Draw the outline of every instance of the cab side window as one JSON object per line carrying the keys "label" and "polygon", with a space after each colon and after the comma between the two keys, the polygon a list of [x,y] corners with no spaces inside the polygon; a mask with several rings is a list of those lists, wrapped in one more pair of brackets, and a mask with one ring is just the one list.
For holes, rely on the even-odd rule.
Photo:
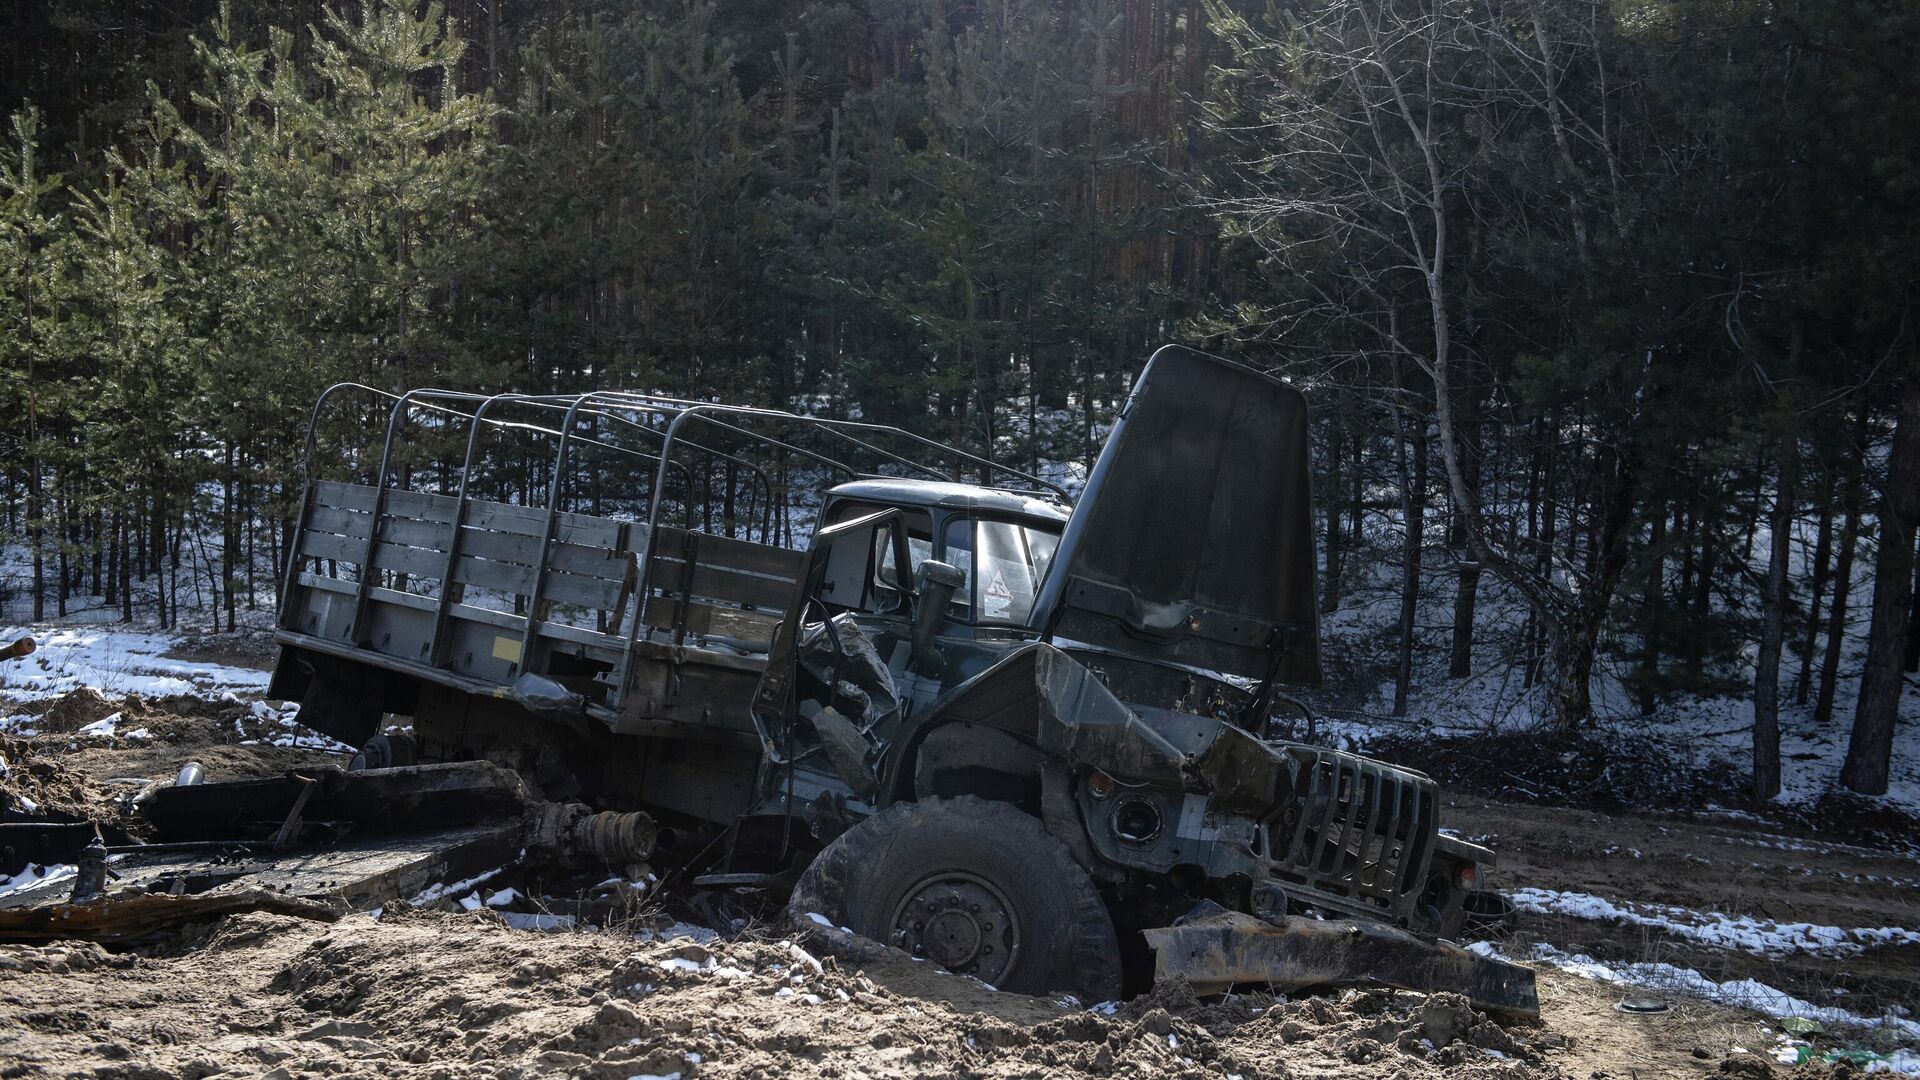
{"label": "cab side window", "polygon": [[[865,533],[841,537],[828,555],[820,597],[835,610],[890,614],[906,611],[911,582],[903,586],[898,577],[893,525],[890,520],[878,523]],[[901,517],[914,567],[931,552],[931,519],[925,512],[907,512]],[[833,523],[846,522],[887,508],[873,505],[847,503],[833,513]]]}

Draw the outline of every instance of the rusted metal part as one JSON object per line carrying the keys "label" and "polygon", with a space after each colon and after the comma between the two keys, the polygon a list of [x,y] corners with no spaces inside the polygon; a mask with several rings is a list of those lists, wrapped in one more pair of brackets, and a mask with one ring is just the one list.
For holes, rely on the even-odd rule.
{"label": "rusted metal part", "polygon": [[33,943],[75,939],[109,943],[134,941],[221,916],[260,911],[330,922],[339,918],[345,911],[344,904],[301,899],[259,887],[176,896],[163,893],[121,893],[87,902],[45,905],[0,911],[0,942]]}
{"label": "rusted metal part", "polygon": [[581,803],[532,802],[528,806],[525,830],[525,847],[568,861],[596,861],[612,867],[641,862],[651,857],[660,833],[652,817],[642,812],[595,812]]}
{"label": "rusted metal part", "polygon": [[36,651],[37,645],[34,639],[30,636],[22,636],[6,646],[0,648],[0,660],[8,660],[24,658]]}
{"label": "rusted metal part", "polygon": [[51,822],[29,821],[0,823],[0,876],[12,876],[34,863],[45,865],[74,863],[97,830],[91,822]]}
{"label": "rusted metal part", "polygon": [[298,793],[282,824],[274,836],[273,843],[274,850],[281,851],[290,847],[298,836],[302,825],[302,814],[317,785],[315,778],[295,774],[290,778],[299,785]]}
{"label": "rusted metal part", "polygon": [[1291,919],[1282,927],[1236,912],[1222,912],[1190,922],[1143,932],[1156,955],[1155,983],[1179,979],[1201,993],[1222,992],[1236,984],[1265,984],[1283,992],[1318,986],[1369,983],[1428,993],[1448,991],[1464,994],[1478,1009],[1537,1017],[1539,1009],[1534,973],[1529,968],[1473,953],[1449,942],[1428,939],[1380,923]]}
{"label": "rusted metal part", "polygon": [[328,767],[280,777],[166,788],[155,792],[143,810],[164,840],[247,839],[277,836],[302,797],[299,818],[310,825],[322,822],[364,830],[437,828],[518,816],[526,799],[518,774],[488,762],[453,762],[358,771]]}
{"label": "rusted metal part", "polygon": [[106,863],[108,852],[104,841],[97,833],[82,850],[78,859],[75,879],[70,899],[72,903],[81,903],[97,897],[104,891],[107,877]]}

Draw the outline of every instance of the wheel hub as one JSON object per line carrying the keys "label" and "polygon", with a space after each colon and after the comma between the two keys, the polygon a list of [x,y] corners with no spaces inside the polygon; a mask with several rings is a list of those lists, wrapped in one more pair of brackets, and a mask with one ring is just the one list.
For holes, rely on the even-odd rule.
{"label": "wheel hub", "polygon": [[998,888],[978,876],[960,872],[945,872],[929,876],[908,891],[897,907],[891,925],[893,942],[910,953],[937,962],[950,971],[973,975],[991,984],[997,982],[1012,966],[1020,947],[1020,931],[1010,903]]}

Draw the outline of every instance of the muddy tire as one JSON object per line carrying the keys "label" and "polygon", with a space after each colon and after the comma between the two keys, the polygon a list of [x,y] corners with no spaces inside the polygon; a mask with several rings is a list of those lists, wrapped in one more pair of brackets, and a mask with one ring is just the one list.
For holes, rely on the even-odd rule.
{"label": "muddy tire", "polygon": [[1036,994],[1067,991],[1088,1003],[1117,999],[1121,988],[1119,953],[1114,926],[1089,876],[1040,822],[1007,804],[966,796],[897,804],[860,823],[830,844],[803,873],[793,892],[788,915],[803,927],[811,914],[1008,991]]}

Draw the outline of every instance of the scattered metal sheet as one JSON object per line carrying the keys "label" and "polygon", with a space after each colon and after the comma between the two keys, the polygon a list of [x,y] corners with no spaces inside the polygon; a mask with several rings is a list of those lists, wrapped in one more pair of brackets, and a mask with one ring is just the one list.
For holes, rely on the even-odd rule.
{"label": "scattered metal sheet", "polygon": [[[440,882],[467,879],[516,862],[525,834],[521,821],[513,820],[461,828],[370,837],[303,851],[274,852],[267,843],[233,844],[210,843],[162,845],[126,850],[110,859],[110,899],[156,893],[190,897],[224,889],[258,889],[291,898],[340,903],[356,911],[411,897]],[[72,879],[60,878],[10,894],[0,905],[0,914],[12,919],[19,910],[51,908],[67,903]]]}
{"label": "scattered metal sheet", "polygon": [[1292,918],[1282,927],[1236,912],[1222,912],[1179,925],[1144,931],[1156,955],[1155,982],[1181,980],[1200,993],[1222,992],[1237,984],[1266,984],[1284,992],[1318,986],[1370,983],[1423,992],[1453,991],[1463,993],[1478,1009],[1536,1017],[1539,1010],[1534,973],[1530,968],[1475,954],[1446,941],[1428,939],[1384,924]]}
{"label": "scattered metal sheet", "polygon": [[65,940],[85,940],[111,944],[131,942],[218,917],[258,911],[333,922],[345,912],[345,904],[304,899],[261,888],[241,888],[177,896],[164,893],[121,893],[82,903],[63,903],[0,911],[0,941],[31,944]]}

